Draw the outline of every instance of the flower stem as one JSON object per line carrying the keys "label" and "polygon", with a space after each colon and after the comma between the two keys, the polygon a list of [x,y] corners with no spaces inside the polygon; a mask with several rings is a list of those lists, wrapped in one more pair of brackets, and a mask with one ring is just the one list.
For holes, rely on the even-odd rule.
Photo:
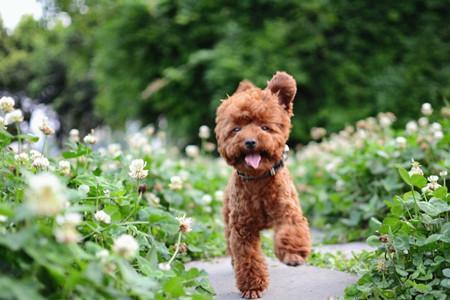
{"label": "flower stem", "polygon": [[18,142],[18,153],[21,153],[22,148],[21,145],[22,144],[21,137],[21,133],[19,123],[14,124],[16,125],[17,134]]}
{"label": "flower stem", "polygon": [[178,239],[176,244],[176,248],[174,253],[171,258],[168,262],[169,266],[172,262],[176,257],[179,251],[180,246],[181,242],[181,239],[182,233],[180,230],[178,237]]}

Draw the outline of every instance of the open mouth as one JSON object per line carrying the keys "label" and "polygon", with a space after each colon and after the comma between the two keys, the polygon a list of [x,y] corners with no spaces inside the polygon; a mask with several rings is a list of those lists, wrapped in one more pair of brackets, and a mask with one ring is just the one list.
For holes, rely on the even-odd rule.
{"label": "open mouth", "polygon": [[250,153],[252,154],[247,154],[245,157],[245,162],[250,166],[255,169],[257,169],[259,166],[261,159],[261,155],[257,153]]}
{"label": "open mouth", "polygon": [[267,155],[265,152],[257,153],[259,152],[250,152],[252,153],[248,153],[244,154],[244,157],[245,163],[249,166],[254,169],[257,169],[259,166],[263,157]]}

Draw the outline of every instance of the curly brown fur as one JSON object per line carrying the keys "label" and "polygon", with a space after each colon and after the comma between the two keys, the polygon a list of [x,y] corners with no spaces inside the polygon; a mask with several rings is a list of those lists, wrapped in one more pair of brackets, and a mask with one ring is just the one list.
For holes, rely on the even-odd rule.
{"label": "curly brown fur", "polygon": [[[237,286],[241,292],[243,298],[252,299],[260,298],[269,283],[267,266],[260,248],[260,230],[274,227],[275,252],[278,258],[287,265],[294,266],[303,264],[311,249],[310,234],[307,219],[303,216],[296,191],[287,168],[282,168],[273,176],[262,177],[280,160],[291,129],[292,103],[296,93],[296,83],[292,76],[284,72],[277,72],[264,90],[258,88],[248,81],[243,81],[233,95],[222,102],[217,111],[215,131],[221,156],[235,169],[226,188],[223,211],[228,251],[232,258]],[[249,176],[258,176],[256,180],[245,180],[238,175],[237,170]]]}

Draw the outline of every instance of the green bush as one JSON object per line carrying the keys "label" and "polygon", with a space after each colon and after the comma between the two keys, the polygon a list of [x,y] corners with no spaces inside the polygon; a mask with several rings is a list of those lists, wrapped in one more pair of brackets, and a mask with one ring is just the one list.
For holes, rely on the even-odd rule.
{"label": "green bush", "polygon": [[378,234],[368,237],[368,243],[379,247],[368,260],[368,270],[363,272],[358,282],[346,289],[346,299],[448,299],[450,287],[450,222],[449,218],[450,206],[450,196],[445,185],[446,173],[440,177],[428,177],[429,184],[418,167],[411,175],[403,167],[398,170],[409,191],[401,195],[395,196],[392,200],[387,202],[389,213],[377,229]]}
{"label": "green bush", "polygon": [[412,120],[407,126],[407,130],[395,130],[390,127],[396,117],[392,114],[379,114],[377,119],[371,118],[357,122],[356,128],[348,127],[337,134],[333,134],[319,143],[313,142],[299,151],[291,168],[299,189],[301,202],[306,214],[311,220],[313,226],[325,229],[328,242],[340,242],[365,238],[386,215],[388,208],[384,202],[404,190],[401,179],[395,170],[397,166],[408,168],[412,158],[422,164],[427,173],[438,174],[443,168],[450,169],[449,153],[450,149],[450,123],[447,106],[441,110],[446,117],[439,117],[439,111],[428,117],[421,117],[418,122]]}
{"label": "green bush", "polygon": [[[0,128],[0,240],[0,286],[3,298],[10,299],[191,299],[212,299],[214,292],[210,287],[205,273],[196,269],[187,269],[183,264],[192,259],[223,255],[225,250],[222,223],[218,217],[222,198],[220,191],[228,174],[214,158],[180,158],[178,152],[166,145],[163,132],[153,137],[151,127],[130,136],[127,144],[102,144],[106,147],[96,147],[96,132],[80,141],[75,131],[59,156],[47,156],[45,142],[41,152],[28,149],[38,138],[23,134],[11,135],[5,131],[2,116]],[[6,127],[13,127],[11,115],[5,114],[10,123]]]}

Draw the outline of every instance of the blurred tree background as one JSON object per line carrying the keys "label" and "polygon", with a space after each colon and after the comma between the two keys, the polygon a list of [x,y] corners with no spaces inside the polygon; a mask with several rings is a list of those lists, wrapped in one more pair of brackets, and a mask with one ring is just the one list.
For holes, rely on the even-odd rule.
{"label": "blurred tree background", "polygon": [[182,0],[41,0],[45,10],[43,20],[24,18],[17,28],[9,34],[0,24],[0,90],[29,96],[45,103],[52,103],[62,118],[65,132],[74,127],[87,129],[103,122],[114,127],[121,127],[127,119],[140,119],[147,124],[163,114],[169,121],[169,128],[175,135],[195,138],[200,124],[213,125],[215,109],[221,99],[232,93],[241,79],[245,78],[262,87],[276,70],[286,70],[296,78],[299,86],[295,109],[293,141],[307,141],[311,126],[323,126],[330,130],[340,129],[346,124],[380,111],[392,111],[399,117],[399,127],[416,114],[417,104],[425,101],[438,105],[450,96],[450,49],[450,0],[353,1],[347,0],[312,0],[304,1],[274,0],[238,1]]}

